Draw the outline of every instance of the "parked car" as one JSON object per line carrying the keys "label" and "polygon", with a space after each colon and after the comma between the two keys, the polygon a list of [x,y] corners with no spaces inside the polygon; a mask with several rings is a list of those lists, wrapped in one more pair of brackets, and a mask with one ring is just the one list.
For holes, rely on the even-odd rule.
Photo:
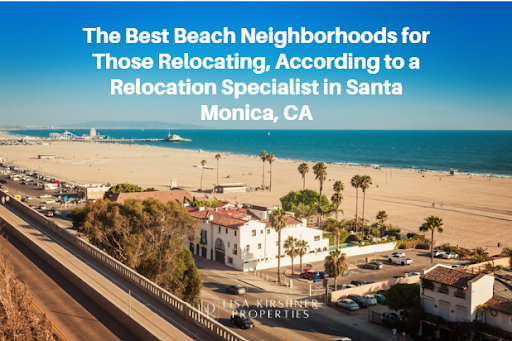
{"label": "parked car", "polygon": [[419,272],[409,272],[407,273],[408,277],[420,275],[422,274]]}
{"label": "parked car", "polygon": [[369,294],[365,295],[364,298],[368,301],[369,305],[375,305],[377,304],[377,300],[376,299],[373,295]]}
{"label": "parked car", "polygon": [[349,284],[345,284],[341,286],[341,289],[355,288],[356,286],[357,285]]}
{"label": "parked car", "polygon": [[380,316],[382,316],[382,320],[383,324],[392,327],[394,327],[401,322],[405,322],[406,321],[405,317],[402,316],[394,312],[385,312]]}
{"label": "parked car", "polygon": [[247,329],[252,328],[254,327],[254,323],[250,320],[250,318],[244,315],[238,314],[234,314],[231,318],[231,323],[243,329]]}
{"label": "parked car", "polygon": [[412,264],[413,260],[404,256],[396,255],[395,256],[391,255],[388,258],[389,263],[392,263],[404,265],[408,265]]}
{"label": "parked car", "polygon": [[360,308],[358,304],[351,299],[345,298],[347,299],[342,299],[338,301],[335,302],[335,306],[352,311],[357,310]]}
{"label": "parked car", "polygon": [[403,252],[396,252],[392,253],[392,254],[388,256],[388,258],[391,257],[406,257],[405,253]]}
{"label": "parked car", "polygon": [[373,281],[366,281],[365,284],[372,284],[376,282]]}
{"label": "parked car", "polygon": [[305,265],[303,269],[304,272],[308,271],[312,271],[314,270],[314,266],[312,264],[308,263],[306,264]]}
{"label": "parked car", "polygon": [[350,284],[356,285],[354,286],[359,286],[366,285],[366,282],[358,280],[354,280],[350,282],[352,283]]}
{"label": "parked car", "polygon": [[439,250],[441,249],[438,250],[434,250],[433,255],[435,257],[440,257],[444,254],[445,254],[447,253],[443,250]]}
{"label": "parked car", "polygon": [[368,308],[370,305],[367,299],[359,295],[350,295],[346,297],[356,302],[361,308]]}
{"label": "parked car", "polygon": [[329,274],[327,272],[323,271],[319,271],[319,275],[321,279],[328,278],[329,276]]}
{"label": "parked car", "polygon": [[314,272],[312,271],[305,271],[300,274],[301,279],[302,278],[305,278],[311,280],[314,278]]}
{"label": "parked car", "polygon": [[451,253],[446,253],[441,256],[442,258],[447,259],[453,259],[458,258],[458,254],[457,254],[453,252],[449,252]]}
{"label": "parked car", "polygon": [[7,180],[3,179],[1,181],[0,179],[0,183],[5,184],[9,183],[8,182]]}
{"label": "parked car", "polygon": [[366,268],[375,269],[383,269],[383,264],[381,262],[375,261],[373,261],[366,264]]}
{"label": "parked car", "polygon": [[53,215],[54,215],[52,211],[48,211],[47,213],[46,211],[46,216],[49,217],[53,217]]}
{"label": "parked car", "polygon": [[44,204],[52,204],[56,202],[55,200],[50,200],[52,199],[43,201]]}
{"label": "parked car", "polygon": [[377,302],[381,304],[385,304],[385,296],[381,294],[375,294],[374,296]]}
{"label": "parked car", "polygon": [[46,206],[42,205],[40,205],[39,208],[41,210],[46,210]]}
{"label": "parked car", "polygon": [[240,285],[230,285],[227,287],[227,291],[237,295],[245,294],[246,292],[245,288]]}

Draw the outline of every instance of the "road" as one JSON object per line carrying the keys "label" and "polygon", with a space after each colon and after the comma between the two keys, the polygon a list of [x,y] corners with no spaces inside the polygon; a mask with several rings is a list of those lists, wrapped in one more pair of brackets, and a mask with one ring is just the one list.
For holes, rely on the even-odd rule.
{"label": "road", "polygon": [[83,279],[90,283],[94,288],[123,309],[129,310],[129,297],[127,292],[131,291],[132,315],[144,324],[149,326],[163,340],[210,340],[212,337],[194,323],[185,320],[168,308],[160,301],[150,296],[85,253],[77,249],[67,241],[41,227],[34,221],[24,216],[11,207],[7,208],[0,205],[0,215],[37,240],[38,244],[46,248],[49,253],[59,260]]}
{"label": "road", "polygon": [[12,263],[15,277],[25,283],[28,290],[29,295],[37,305],[63,333],[66,337],[73,341],[79,341],[102,340],[106,341],[123,340],[139,340],[139,339],[92,301],[50,266],[19,241],[6,231],[2,231],[0,238],[0,244],[4,252],[8,254]]}
{"label": "road", "polygon": [[[257,287],[244,279],[251,275],[209,269],[209,261],[195,258],[203,281],[204,291],[214,295],[220,301],[215,305],[221,309],[217,317],[219,322],[227,326],[231,325],[230,318],[232,309],[243,310],[250,315],[258,314],[258,317],[250,319],[255,323],[255,328],[246,330],[238,330],[239,334],[253,341],[260,340],[271,341],[275,340],[312,341],[329,341],[336,337],[345,336],[355,341],[381,341],[381,339],[340,322],[339,317],[343,315],[328,307],[328,314],[318,308],[322,305],[318,303],[316,309],[309,300],[308,308],[295,307],[285,308],[276,308],[270,307],[272,300],[276,301],[275,305],[279,306],[279,300],[283,305],[292,304],[296,301],[305,305],[305,300],[310,298],[294,291],[286,293],[287,289],[280,288],[275,285],[275,290],[269,288]],[[247,293],[243,295],[234,295],[226,291],[227,285],[238,285],[245,286]],[[235,300],[239,303],[240,307],[236,307]],[[275,312],[279,310],[279,318]]]}

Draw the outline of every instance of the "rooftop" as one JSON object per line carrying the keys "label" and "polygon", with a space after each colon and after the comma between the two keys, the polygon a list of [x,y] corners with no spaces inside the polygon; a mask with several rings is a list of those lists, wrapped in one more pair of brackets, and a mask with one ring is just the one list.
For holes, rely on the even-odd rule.
{"label": "rooftop", "polygon": [[437,267],[420,277],[433,282],[439,283],[458,288],[465,289],[468,287],[468,282],[476,278],[479,274],[473,274],[453,269],[447,268],[441,266],[437,266]]}
{"label": "rooftop", "polygon": [[512,315],[512,300],[508,299],[501,298],[501,297],[494,296],[490,299],[486,303],[488,309],[492,309],[506,314]]}
{"label": "rooftop", "polygon": [[184,199],[188,201],[192,201],[193,199],[192,195],[188,191],[184,190],[173,190],[169,191],[164,191],[144,192],[122,193],[114,193],[110,199],[111,201],[121,203],[128,199],[136,199],[145,200],[149,198],[153,198],[159,200],[164,203],[172,201],[183,203]]}

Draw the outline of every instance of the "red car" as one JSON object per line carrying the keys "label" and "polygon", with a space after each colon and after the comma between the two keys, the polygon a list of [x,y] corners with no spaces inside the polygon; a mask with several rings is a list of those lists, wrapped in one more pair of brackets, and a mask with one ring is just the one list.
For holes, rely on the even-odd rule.
{"label": "red car", "polygon": [[300,277],[310,279],[308,280],[312,280],[314,277],[314,272],[312,271],[305,271],[300,274]]}
{"label": "red car", "polygon": [[304,272],[311,271],[315,270],[314,269],[314,266],[312,264],[308,263],[306,264],[305,265],[303,269]]}

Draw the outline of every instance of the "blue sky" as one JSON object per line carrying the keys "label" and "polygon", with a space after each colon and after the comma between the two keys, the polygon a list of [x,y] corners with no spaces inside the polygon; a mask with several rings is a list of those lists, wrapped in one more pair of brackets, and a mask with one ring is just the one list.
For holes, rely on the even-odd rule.
{"label": "blue sky", "polygon": [[[211,128],[259,129],[512,129],[512,65],[512,27],[509,23],[512,3],[406,3],[402,2],[338,3],[248,3],[181,3],[173,2],[141,3],[99,3],[95,2],[77,3],[2,3],[0,7],[0,125],[57,125],[99,120],[149,120],[193,124]],[[83,27],[100,27],[104,30],[124,33],[127,26],[149,31],[166,29],[172,33],[177,26],[196,31],[220,30],[225,26],[236,33],[239,40],[241,27],[263,30],[273,27],[275,31],[305,27],[311,31],[328,31],[338,27],[346,31],[377,31],[383,27],[398,32],[407,26],[416,31],[430,31],[427,44],[293,44],[279,50],[270,44],[88,44]],[[367,57],[389,55],[407,58],[415,56],[421,58],[421,70],[384,70],[373,76],[362,70],[274,70],[258,76],[248,70],[96,70],[96,60],[90,54],[106,52],[119,57],[148,56],[156,60],[159,52],[180,56],[187,52],[192,56],[224,56],[238,52],[245,56],[265,56],[272,66],[281,52],[290,56],[338,56],[345,52]],[[137,78],[150,82],[173,82],[188,78],[198,82],[215,82],[219,85],[226,78],[244,82],[267,82],[274,78],[285,83],[291,78],[299,78],[303,81],[330,79],[344,84],[352,77],[360,82],[401,82],[405,93],[401,96],[350,96],[345,93],[339,96],[245,96],[237,100],[229,96],[110,96],[110,82],[111,78],[118,78],[131,83]],[[309,105],[314,121],[286,121],[281,117],[277,124],[259,121],[246,122],[234,121],[209,122],[200,120],[200,104],[228,107],[271,107],[279,117],[287,104]]]}

